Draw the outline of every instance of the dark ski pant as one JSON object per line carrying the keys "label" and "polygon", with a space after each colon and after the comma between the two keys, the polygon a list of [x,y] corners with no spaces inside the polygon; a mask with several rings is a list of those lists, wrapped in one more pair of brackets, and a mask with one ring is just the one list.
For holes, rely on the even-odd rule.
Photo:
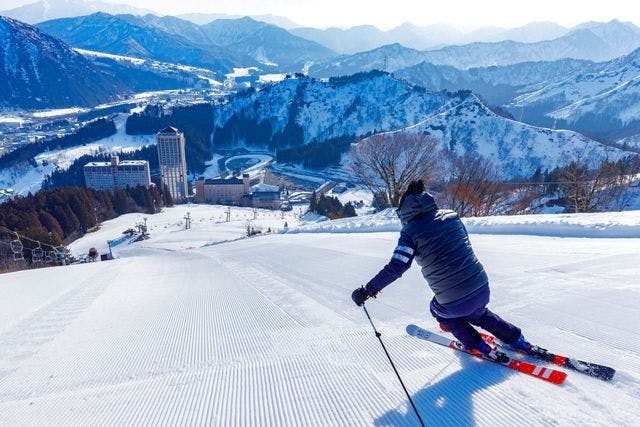
{"label": "dark ski pant", "polygon": [[521,329],[504,320],[485,307],[489,300],[489,287],[485,286],[461,303],[445,304],[439,304],[434,298],[431,302],[430,307],[431,314],[467,348],[476,348],[482,339],[479,333],[472,325],[478,326],[492,334],[504,343],[509,344],[515,342],[521,334]]}

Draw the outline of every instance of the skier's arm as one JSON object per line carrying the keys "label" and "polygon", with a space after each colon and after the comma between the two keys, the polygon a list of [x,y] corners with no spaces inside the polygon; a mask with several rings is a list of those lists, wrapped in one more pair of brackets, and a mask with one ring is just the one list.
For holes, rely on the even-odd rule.
{"label": "skier's arm", "polygon": [[402,233],[389,263],[375,276],[368,282],[365,288],[368,294],[374,296],[385,287],[402,276],[403,273],[409,269],[413,260],[415,253],[415,246],[409,235]]}

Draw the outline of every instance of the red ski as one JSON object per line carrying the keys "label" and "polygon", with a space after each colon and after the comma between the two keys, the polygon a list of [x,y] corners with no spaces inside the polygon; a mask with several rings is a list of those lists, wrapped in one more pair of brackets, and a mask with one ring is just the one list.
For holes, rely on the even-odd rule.
{"label": "red ski", "polygon": [[[526,355],[560,366],[582,373],[586,375],[606,381],[612,380],[615,374],[615,369],[610,367],[563,356],[552,353],[543,348],[533,345],[528,351],[522,350],[514,350]],[[491,343],[495,341],[495,337],[489,334],[483,333],[479,333],[486,341]]]}
{"label": "red ski", "polygon": [[[568,375],[565,372],[537,365],[532,363],[521,361],[508,357],[506,361],[500,362],[487,357],[482,353],[476,350],[467,350],[461,343],[454,339],[450,339],[419,327],[415,325],[407,325],[406,330],[409,335],[447,347],[461,351],[483,359],[535,377],[554,384],[562,384]],[[493,336],[486,340],[491,344],[493,343]]]}

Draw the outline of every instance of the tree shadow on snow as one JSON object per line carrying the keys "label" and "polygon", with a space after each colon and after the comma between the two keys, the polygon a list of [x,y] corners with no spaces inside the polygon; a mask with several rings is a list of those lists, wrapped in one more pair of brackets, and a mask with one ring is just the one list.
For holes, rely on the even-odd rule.
{"label": "tree shadow on snow", "polygon": [[[477,391],[483,390],[504,380],[513,373],[509,369],[492,364],[463,353],[455,352],[461,363],[461,369],[448,376],[427,385],[423,389],[412,395],[414,402],[418,409],[423,420],[427,426],[474,426],[476,422],[473,415],[473,394]],[[389,411],[374,421],[376,426],[409,426],[420,425],[409,401],[405,414],[396,409]]]}

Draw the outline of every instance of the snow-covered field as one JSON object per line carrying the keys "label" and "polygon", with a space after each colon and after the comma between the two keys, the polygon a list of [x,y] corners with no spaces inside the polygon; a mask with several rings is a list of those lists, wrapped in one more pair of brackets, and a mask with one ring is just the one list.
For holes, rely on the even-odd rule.
{"label": "snow-covered field", "polygon": [[[254,228],[260,228],[265,234],[269,228],[273,233],[283,231],[285,221],[288,227],[299,226],[300,207],[288,212],[259,209],[226,206],[199,204],[180,205],[167,209],[158,215],[138,214],[127,214],[102,224],[98,231],[90,233],[68,246],[74,255],[81,256],[87,254],[90,248],[95,247],[101,254],[108,251],[107,240],[114,240],[122,236],[122,232],[147,220],[147,226],[151,239],[131,245],[123,245],[113,249],[115,256],[136,256],[141,249],[155,249],[177,251],[215,245],[244,238],[248,225]],[[186,215],[191,217],[191,229],[185,230]],[[231,212],[227,223],[227,210]]]}
{"label": "snow-covered field", "polygon": [[0,124],[4,123],[20,125],[24,122],[24,118],[15,116],[7,115],[5,116],[0,116]]}
{"label": "snow-covered field", "polygon": [[245,68],[233,68],[233,72],[231,73],[226,74],[226,78],[230,79],[240,77],[245,77],[249,76],[251,71],[259,71],[259,69],[255,67],[249,67]]}
{"label": "snow-covered field", "polygon": [[[341,226],[343,233],[317,232],[279,234],[210,245],[230,239],[230,223],[214,224],[220,207],[177,207],[148,218],[152,239],[130,245],[113,261],[19,272],[0,276],[0,425],[263,425],[328,426],[347,425],[416,426],[416,419],[361,309],[350,301],[351,290],[367,282],[388,260],[397,240],[394,224],[390,211],[371,219],[367,233],[344,233],[362,228],[363,217]],[[493,426],[548,425],[575,426],[637,426],[640,422],[640,332],[639,238],[608,238],[531,236],[532,224],[516,228],[518,221],[505,217],[509,235],[471,234],[472,242],[492,281],[492,309],[522,327],[529,339],[549,349],[618,368],[616,376],[610,384],[572,372],[563,386],[556,386],[405,335],[404,328],[410,321],[432,329],[438,327],[426,310],[431,294],[415,266],[367,306],[395,362],[427,425]],[[599,221],[640,229],[640,212],[604,215]],[[118,218],[98,232],[110,235],[135,218]],[[177,222],[189,208],[194,220],[192,229],[184,232]],[[470,226],[476,233],[493,229],[497,218]],[[594,218],[578,215],[573,223],[587,231]],[[96,233],[73,244],[74,249],[93,245]],[[539,216],[538,230],[553,229],[551,223]],[[238,219],[236,234],[245,226],[243,220]]]}
{"label": "snow-covered field", "polygon": [[40,111],[32,113],[32,116],[38,118],[48,118],[57,117],[76,114],[83,112],[89,111],[88,109],[76,107],[71,108],[56,109]]}
{"label": "snow-covered field", "polygon": [[275,83],[284,80],[286,76],[286,74],[278,73],[274,73],[276,74],[268,74],[260,75],[259,80],[260,83]]}

